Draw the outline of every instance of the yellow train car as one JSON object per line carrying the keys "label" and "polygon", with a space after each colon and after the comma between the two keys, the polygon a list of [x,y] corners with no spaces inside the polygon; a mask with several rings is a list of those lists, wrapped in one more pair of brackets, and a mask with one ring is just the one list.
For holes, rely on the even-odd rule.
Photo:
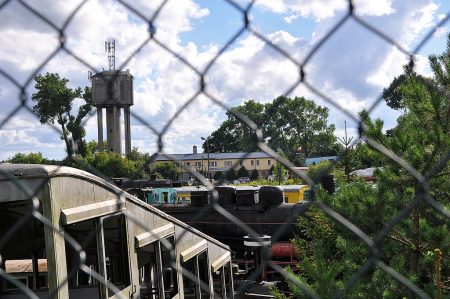
{"label": "yellow train car", "polygon": [[178,187],[172,188],[176,190],[177,196],[177,202],[182,203],[190,203],[191,201],[191,192],[194,191],[204,191],[208,190],[206,187],[200,186],[199,187],[195,186],[185,186],[181,187]]}
{"label": "yellow train car", "polygon": [[283,186],[279,186],[283,189],[284,193],[284,199],[285,203],[295,203],[306,200],[309,200],[310,190],[310,186],[308,185],[281,185]]}

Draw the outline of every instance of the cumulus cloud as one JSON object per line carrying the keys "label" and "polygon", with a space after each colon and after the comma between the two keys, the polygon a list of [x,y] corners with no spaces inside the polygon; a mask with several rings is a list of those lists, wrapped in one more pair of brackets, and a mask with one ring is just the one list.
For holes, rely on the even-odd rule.
{"label": "cumulus cloud", "polygon": [[[190,152],[192,145],[201,143],[200,137],[210,135],[225,117],[225,110],[203,94],[178,114],[179,109],[200,90],[200,77],[196,72],[202,72],[207,64],[214,58],[222,45],[216,41],[214,36],[209,36],[210,43],[202,47],[191,41],[182,40],[181,33],[195,30],[195,20],[208,21],[210,10],[192,1],[179,0],[166,2],[155,21],[156,31],[155,38],[190,64],[186,65],[152,40],[143,44],[149,37],[148,24],[120,3],[108,0],[87,1],[64,30],[67,37],[66,47],[87,64],[99,70],[107,66],[103,42],[108,38],[116,38],[116,65],[129,69],[134,76],[135,105],[131,108],[132,114],[144,120],[158,131],[162,130],[173,116],[177,116],[163,137],[165,152]],[[371,106],[382,90],[401,70],[406,58],[402,53],[355,22],[350,20],[317,51],[306,66],[306,80],[355,115],[362,109]],[[254,35],[246,33],[219,57],[205,75],[206,92],[227,106],[236,106],[249,99],[269,101],[294,87],[299,78],[299,66]],[[35,69],[59,44],[58,33],[16,2],[10,2],[0,13],[0,68],[21,82],[33,74]],[[348,9],[348,1],[313,1],[299,0],[270,1],[262,0],[255,3],[255,9],[263,9],[291,23],[305,17],[316,20],[312,40],[306,40],[287,30],[274,30],[265,36],[299,63]],[[432,0],[388,1],[355,0],[356,13],[388,35],[405,48],[411,48],[424,31],[436,22],[437,4]],[[55,132],[33,120],[27,123],[28,113],[22,112],[0,129],[1,139],[7,147],[4,152],[33,148],[60,157],[64,155],[64,146]],[[89,85],[87,77],[88,66],[61,50],[41,71],[57,72],[70,80],[73,87]],[[58,26],[62,25],[77,4],[72,1],[61,1],[56,4],[49,0],[40,2],[26,1]],[[156,151],[157,136],[134,116],[132,120],[132,146],[137,146],[141,151]],[[18,104],[17,97],[19,90],[5,78],[0,78],[0,121]],[[348,117],[300,84],[289,96],[305,96],[330,107],[330,122],[337,124],[339,131]],[[128,2],[147,18],[151,18],[161,3],[141,0]],[[96,115],[87,121],[87,139],[96,139]],[[381,106],[374,113],[392,124],[396,116],[384,114]],[[419,56],[416,64],[421,72],[426,73],[426,58]],[[32,83],[27,89],[29,94],[33,93]]]}
{"label": "cumulus cloud", "polygon": [[[342,0],[284,0],[280,1],[262,0],[257,2],[256,4],[276,13],[289,15],[284,18],[286,22],[290,23],[295,19],[302,17],[310,17],[318,21],[334,17],[338,13],[348,10],[348,1]],[[392,6],[392,0],[380,0],[376,1],[366,0],[358,0],[353,4],[357,8],[356,12],[361,15],[374,16],[380,16],[393,13],[395,10]]]}

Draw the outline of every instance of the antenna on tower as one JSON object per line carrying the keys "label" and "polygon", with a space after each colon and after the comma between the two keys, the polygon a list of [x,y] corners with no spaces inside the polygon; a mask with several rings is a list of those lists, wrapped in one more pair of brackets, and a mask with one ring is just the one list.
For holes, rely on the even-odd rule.
{"label": "antenna on tower", "polygon": [[111,41],[105,41],[105,50],[108,54],[108,58],[109,70],[115,70],[115,41],[114,39]]}

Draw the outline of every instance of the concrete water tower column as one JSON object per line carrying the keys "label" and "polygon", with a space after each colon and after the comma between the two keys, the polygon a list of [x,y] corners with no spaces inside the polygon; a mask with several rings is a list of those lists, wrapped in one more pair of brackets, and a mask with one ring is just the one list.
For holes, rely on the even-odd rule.
{"label": "concrete water tower column", "polygon": [[131,152],[131,136],[130,119],[131,117],[130,112],[130,108],[131,107],[128,106],[124,107],[124,117],[125,135],[125,151],[128,155],[129,152]]}
{"label": "concrete water tower column", "polygon": [[130,107],[134,104],[133,99],[133,77],[128,70],[126,72],[117,70],[110,70],[101,72],[91,76],[92,86],[92,100],[93,104],[97,109],[98,131],[98,142],[101,147],[103,143],[103,107],[106,111],[106,129],[107,149],[118,153],[122,155],[121,139],[121,109],[124,108],[125,155],[131,151]]}

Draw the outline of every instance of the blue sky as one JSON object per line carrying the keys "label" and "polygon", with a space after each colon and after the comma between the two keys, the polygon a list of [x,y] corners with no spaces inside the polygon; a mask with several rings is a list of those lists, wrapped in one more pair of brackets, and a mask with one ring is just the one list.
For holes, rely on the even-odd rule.
{"label": "blue sky", "polygon": [[[370,107],[393,78],[401,73],[406,57],[399,51],[350,19],[328,40],[306,65],[307,81],[353,115],[362,109]],[[135,77],[135,104],[132,108],[132,145],[143,152],[155,153],[157,137],[146,125],[160,131],[169,120],[198,90],[199,78],[192,70],[154,42],[150,42],[125,66]],[[217,60],[205,76],[208,93],[227,106],[236,106],[249,99],[267,102],[288,90],[298,79],[298,68],[282,55],[249,32],[244,32]],[[237,9],[225,1],[213,0],[170,0],[163,8],[155,23],[157,27],[155,37],[201,71],[223,46],[243,25],[243,16]],[[343,0],[260,0],[255,2],[250,12],[251,27],[292,56],[297,61],[301,62],[316,44],[346,13],[348,4]],[[116,65],[120,65],[148,36],[148,26],[134,14],[113,0],[90,0],[75,15],[65,31],[68,49],[97,69],[108,68],[103,42],[110,37],[116,40]],[[16,1],[11,1],[0,9],[0,69],[22,84],[59,44],[57,32]],[[410,52],[422,39],[450,10],[450,1],[430,0],[355,0],[355,14],[383,32]],[[59,139],[58,132],[42,124],[23,108],[0,128],[0,160],[6,159],[18,152],[40,151],[47,157],[60,159],[65,155],[63,142]],[[225,118],[225,110],[201,94],[175,119],[163,138],[165,153],[188,153],[194,144],[201,145],[200,137],[210,135]],[[57,72],[71,81],[72,86],[91,85],[87,78],[88,66],[61,51],[39,71]],[[78,4],[74,1],[27,0],[28,4],[60,27]],[[342,137],[345,120],[353,134],[357,125],[349,117],[300,84],[289,96],[304,96],[330,108],[329,122],[336,125],[336,134]],[[445,47],[449,25],[447,21],[433,36],[416,57],[417,71],[428,75],[427,56],[432,53],[441,53]],[[7,77],[0,75],[0,123],[17,107],[20,91]],[[383,118],[387,127],[393,127],[399,114],[380,103],[371,116]],[[153,14],[159,2],[143,1],[127,1],[147,17]],[[86,123],[87,139],[97,139],[95,113]],[[32,108],[33,83],[26,87],[28,99],[26,105]],[[248,1],[240,0],[237,5],[246,6]],[[141,123],[134,115],[146,120],[146,124]]]}

